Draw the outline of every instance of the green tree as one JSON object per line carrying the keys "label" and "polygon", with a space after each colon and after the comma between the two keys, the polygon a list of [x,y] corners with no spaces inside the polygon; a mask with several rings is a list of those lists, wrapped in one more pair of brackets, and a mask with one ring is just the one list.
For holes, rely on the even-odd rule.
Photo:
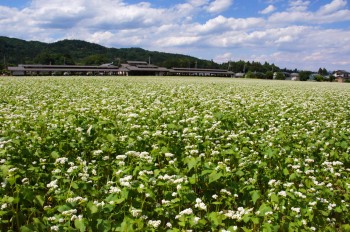
{"label": "green tree", "polygon": [[264,73],[260,72],[256,72],[255,75],[256,78],[261,79],[266,79],[266,75]]}
{"label": "green tree", "polygon": [[271,71],[267,71],[265,75],[266,79],[273,79],[273,72]]}
{"label": "green tree", "polygon": [[301,82],[302,81],[307,81],[308,80],[310,75],[311,75],[312,72],[308,71],[301,71],[299,74]]}
{"label": "green tree", "polygon": [[57,63],[55,63],[55,59],[53,55],[54,54],[52,54],[48,51],[44,51],[40,53],[34,58],[34,62],[37,64],[42,64],[47,65],[51,64],[53,65]]}
{"label": "green tree", "polygon": [[333,74],[329,76],[329,81],[331,82],[335,81],[335,76]]}
{"label": "green tree", "polygon": [[328,73],[327,69],[323,68],[319,68],[318,73],[319,74],[323,76],[329,75],[328,74]]}
{"label": "green tree", "polygon": [[316,77],[314,77],[316,81],[320,82],[324,81],[324,77],[322,75],[318,74],[316,75],[314,76]]}
{"label": "green tree", "polygon": [[278,80],[285,80],[285,76],[283,72],[276,72],[275,75],[275,79]]}
{"label": "green tree", "polygon": [[322,75],[325,76],[329,74],[328,70],[324,68],[322,70]]}
{"label": "green tree", "polygon": [[245,74],[245,78],[256,78],[255,74],[251,71],[249,71]]}

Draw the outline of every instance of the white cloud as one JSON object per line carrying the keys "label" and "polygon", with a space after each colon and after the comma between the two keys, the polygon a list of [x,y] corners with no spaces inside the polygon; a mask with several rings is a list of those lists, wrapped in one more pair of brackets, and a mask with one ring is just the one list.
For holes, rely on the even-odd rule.
{"label": "white cloud", "polygon": [[334,13],[334,12],[339,10],[343,8],[347,5],[347,1],[343,0],[333,0],[332,2],[323,6],[319,9],[318,13],[322,15],[327,14]]}
{"label": "white cloud", "polygon": [[162,38],[155,42],[157,43],[157,44],[165,47],[180,46],[184,46],[191,45],[195,43],[200,40],[200,38],[195,36],[182,36],[176,37],[170,36],[172,37]]}
{"label": "white cloud", "polygon": [[[207,59],[214,59],[219,62],[242,59],[265,61],[284,67],[311,68],[315,66],[338,69],[348,69],[348,55],[350,51],[350,32],[346,29],[325,29],[332,27],[332,23],[350,21],[350,12],[346,7],[346,0],[334,0],[320,7],[315,12],[309,9],[311,2],[298,0],[290,1],[285,11],[278,11],[274,4],[279,0],[273,0],[261,1],[270,5],[259,13],[264,14],[271,14],[267,19],[262,15],[242,18],[230,17],[217,14],[233,4],[233,0],[187,0],[167,8],[154,7],[149,3],[128,4],[122,0],[36,0],[25,8],[19,9],[0,6],[0,26],[2,35],[30,40],[38,40],[46,42],[50,42],[65,38],[80,39],[110,47],[133,47],[137,46],[152,50],[182,53]],[[197,18],[206,19],[202,22],[196,21]],[[278,5],[279,9],[284,5]]]}
{"label": "white cloud", "polygon": [[233,57],[232,53],[228,52],[227,52],[223,54],[221,54],[216,56],[213,60],[218,63],[222,63],[227,62],[233,59]]}
{"label": "white cloud", "polygon": [[258,13],[262,14],[267,14],[271,13],[276,10],[276,7],[274,5],[270,5],[264,9]]}
{"label": "white cloud", "polygon": [[307,10],[310,3],[310,1],[300,0],[290,0],[289,3],[289,7],[290,5],[289,11],[295,12],[296,11],[305,11]]}
{"label": "white cloud", "polygon": [[348,21],[350,20],[350,10],[343,8],[346,6],[346,2],[342,0],[333,0],[331,3],[321,6],[318,11],[315,12],[307,10],[310,3],[309,1],[296,0],[298,1],[291,1],[289,5],[290,6],[287,11],[277,12],[273,14],[269,18],[269,22],[280,25],[290,25],[291,23],[314,24],[329,24],[337,22]]}
{"label": "white cloud", "polygon": [[211,2],[207,8],[207,11],[211,13],[219,13],[226,10],[233,4],[233,0],[215,0]]}

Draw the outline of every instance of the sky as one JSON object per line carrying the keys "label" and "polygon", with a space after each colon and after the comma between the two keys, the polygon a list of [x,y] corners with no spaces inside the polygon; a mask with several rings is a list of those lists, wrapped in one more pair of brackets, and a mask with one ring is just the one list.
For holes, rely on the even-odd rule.
{"label": "sky", "polygon": [[45,42],[53,42],[65,39],[77,39],[95,43],[108,47],[121,48],[138,47],[153,51],[157,51],[184,54],[221,63],[241,60],[273,63],[282,68],[317,71],[320,67],[330,70],[336,70],[340,69],[350,71],[350,9],[348,1],[344,0],[152,0],[139,1],[135,0],[0,0],[0,36]]}

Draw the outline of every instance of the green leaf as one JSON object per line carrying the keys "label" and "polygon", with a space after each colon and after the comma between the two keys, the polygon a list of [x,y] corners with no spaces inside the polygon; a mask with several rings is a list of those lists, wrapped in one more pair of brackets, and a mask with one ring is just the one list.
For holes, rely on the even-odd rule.
{"label": "green leaf", "polygon": [[35,231],[35,227],[32,225],[28,226],[23,226],[20,228],[20,232],[31,232]]}
{"label": "green leaf", "polygon": [[253,190],[255,191],[251,191],[250,193],[253,203],[255,204],[258,199],[259,199],[261,195],[259,190]]}
{"label": "green leaf", "polygon": [[107,136],[107,140],[112,143],[116,141],[116,137],[112,134],[108,134]]}
{"label": "green leaf", "polygon": [[88,202],[87,206],[88,210],[88,211],[90,214],[94,214],[98,212],[98,207],[92,202]]}
{"label": "green leaf", "polygon": [[41,206],[42,208],[44,204],[44,200],[45,201],[43,196],[39,195],[36,195],[35,198],[35,202]]}
{"label": "green leaf", "polygon": [[121,224],[120,231],[134,231],[133,226],[133,221],[132,219],[128,217],[124,217],[124,219],[122,223]]}
{"label": "green leaf", "polygon": [[56,159],[60,157],[59,153],[55,151],[51,152],[51,157],[54,159]]}
{"label": "green leaf", "polygon": [[268,223],[264,223],[263,226],[263,231],[266,232],[272,232],[273,230],[271,229],[273,229],[272,225]]}
{"label": "green leaf", "polygon": [[279,202],[279,198],[276,194],[272,194],[271,197],[271,201],[278,204]]}
{"label": "green leaf", "polygon": [[187,159],[186,158],[186,162],[189,170],[187,171],[189,171],[197,165],[197,159],[195,157],[191,157]]}
{"label": "green leaf", "polygon": [[221,178],[222,177],[222,173],[220,172],[218,173],[215,169],[209,176],[209,183],[211,183]]}
{"label": "green leaf", "polygon": [[259,223],[259,218],[255,217],[250,218],[250,220],[255,224],[259,224],[260,222]]}
{"label": "green leaf", "polygon": [[244,172],[240,170],[239,169],[236,173],[236,175],[238,175],[240,177],[244,176]]}
{"label": "green leaf", "polygon": [[350,224],[345,224],[341,226],[342,230],[342,231],[346,231],[346,232],[350,231]]}
{"label": "green leaf", "polygon": [[82,232],[86,231],[86,229],[85,220],[83,219],[79,220],[75,220],[74,223],[74,224],[77,229],[80,229],[78,230]]}
{"label": "green leaf", "polygon": [[97,221],[97,225],[98,231],[105,232],[110,231],[111,227],[111,221],[107,220],[99,219]]}
{"label": "green leaf", "polygon": [[348,145],[346,141],[342,141],[340,145],[343,149],[347,149],[348,147]]}
{"label": "green leaf", "polygon": [[295,173],[293,173],[289,176],[289,180],[293,181],[294,180],[297,178],[297,174]]}
{"label": "green leaf", "polygon": [[221,214],[217,212],[211,212],[208,216],[208,218],[213,225],[215,229],[216,227],[221,225],[223,220],[223,214]]}
{"label": "green leaf", "polygon": [[260,206],[259,211],[260,211],[260,215],[265,215],[266,212],[271,212],[272,210],[272,208],[264,203]]}
{"label": "green leaf", "polygon": [[73,183],[72,181],[71,186],[73,189],[79,189],[78,183],[77,185],[74,181]]}

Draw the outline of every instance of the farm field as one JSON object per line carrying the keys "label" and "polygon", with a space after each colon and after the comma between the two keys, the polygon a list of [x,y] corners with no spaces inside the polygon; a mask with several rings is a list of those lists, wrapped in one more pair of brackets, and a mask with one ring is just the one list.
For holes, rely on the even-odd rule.
{"label": "farm field", "polygon": [[346,84],[182,77],[17,77],[0,78],[0,231],[232,231],[350,231],[350,86]]}

